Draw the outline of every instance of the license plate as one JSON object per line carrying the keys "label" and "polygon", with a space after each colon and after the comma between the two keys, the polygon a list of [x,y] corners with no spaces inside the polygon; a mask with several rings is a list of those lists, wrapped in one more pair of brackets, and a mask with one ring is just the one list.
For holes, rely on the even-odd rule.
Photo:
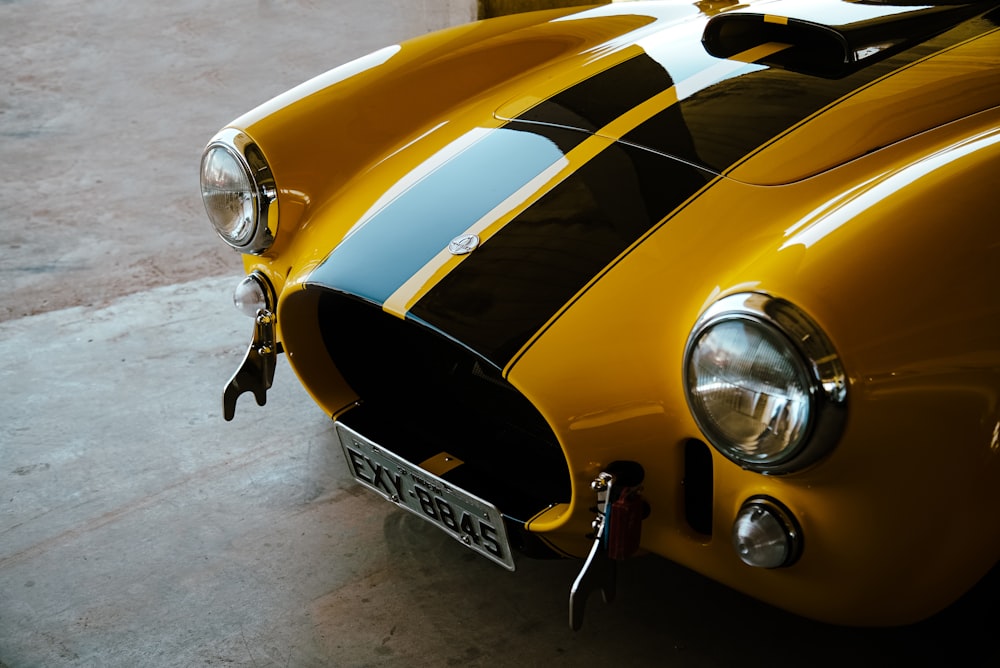
{"label": "license plate", "polygon": [[338,421],[336,428],[350,471],[355,480],[403,508],[435,525],[471,549],[510,570],[515,568],[502,517],[496,507],[474,495],[457,488],[441,478],[386,450]]}

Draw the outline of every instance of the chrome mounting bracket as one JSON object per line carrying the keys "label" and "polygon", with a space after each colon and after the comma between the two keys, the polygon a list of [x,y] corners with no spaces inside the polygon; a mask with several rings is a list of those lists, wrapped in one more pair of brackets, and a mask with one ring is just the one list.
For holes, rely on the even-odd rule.
{"label": "chrome mounting bracket", "polygon": [[575,631],[582,628],[585,607],[590,594],[599,590],[605,603],[613,602],[616,594],[617,571],[615,562],[609,556],[607,546],[607,532],[615,481],[615,476],[603,471],[590,485],[597,495],[597,514],[592,523],[594,542],[580,572],[571,587],[569,601],[569,621],[571,629]]}
{"label": "chrome mounting bracket", "polygon": [[259,309],[255,318],[253,334],[248,349],[240,366],[226,384],[223,394],[223,411],[225,420],[230,421],[234,418],[237,398],[244,392],[252,392],[258,405],[263,407],[266,403],[266,392],[272,385],[276,364],[277,353],[275,315],[266,309]]}
{"label": "chrome mounting bracket", "polygon": [[636,461],[614,461],[592,481],[591,486],[597,497],[596,516],[592,523],[594,542],[579,574],[571,587],[569,603],[570,628],[578,631],[582,626],[585,606],[590,595],[599,589],[606,604],[612,602],[616,596],[617,582],[617,562],[630,558],[640,551],[642,522],[649,513],[649,506],[642,497],[642,483],[645,474],[642,466]]}

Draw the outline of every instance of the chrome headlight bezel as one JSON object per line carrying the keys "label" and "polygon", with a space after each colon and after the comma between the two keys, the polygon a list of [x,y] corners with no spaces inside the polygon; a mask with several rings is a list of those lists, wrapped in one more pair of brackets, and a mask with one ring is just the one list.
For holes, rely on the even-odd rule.
{"label": "chrome headlight bezel", "polygon": [[[216,232],[223,241],[240,252],[251,254],[261,254],[271,246],[277,233],[278,214],[277,191],[271,170],[260,148],[245,133],[228,127],[215,136],[206,147],[201,158],[200,177],[203,201],[209,218]],[[209,203],[209,178],[206,172],[213,156],[218,150],[231,159],[239,172],[238,177],[246,182],[248,187],[243,195],[247,202],[245,224],[238,229],[246,228],[238,234],[226,231],[236,227],[228,220],[222,219]]]}
{"label": "chrome headlight bezel", "polygon": [[[762,293],[739,293],[724,297],[709,306],[694,325],[685,347],[683,365],[685,395],[691,413],[701,432],[717,451],[744,468],[767,474],[787,473],[803,469],[827,455],[840,439],[846,420],[847,398],[847,379],[839,356],[827,336],[809,316],[787,301]],[[692,359],[705,337],[717,327],[736,321],[754,330],[775,347],[783,347],[803,389],[807,403],[805,416],[796,428],[796,436],[774,453],[762,455],[754,453],[752,445],[734,442],[707,409],[698,391],[697,371],[692,368]]]}

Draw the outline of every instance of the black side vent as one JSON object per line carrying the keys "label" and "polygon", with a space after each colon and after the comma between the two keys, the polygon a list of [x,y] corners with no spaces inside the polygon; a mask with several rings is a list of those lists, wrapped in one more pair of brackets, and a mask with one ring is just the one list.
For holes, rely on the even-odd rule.
{"label": "black side vent", "polygon": [[713,529],[714,477],[712,455],[708,446],[697,440],[691,439],[684,445],[684,477],[683,481],[685,518],[689,526],[695,531],[704,535],[712,535]]}
{"label": "black side vent", "polygon": [[[702,39],[703,45],[711,55],[727,59],[769,42],[788,46],[756,61],[768,65],[802,73],[830,78],[839,78],[892,54],[926,40],[993,6],[995,2],[930,6],[931,1],[921,6],[887,5],[879,3],[852,3],[837,0],[816,3],[810,16],[775,15],[738,11],[719,14],[708,21]],[[847,21],[836,24],[822,22],[814,19],[824,15]],[[784,3],[777,3],[773,8],[780,9]]]}

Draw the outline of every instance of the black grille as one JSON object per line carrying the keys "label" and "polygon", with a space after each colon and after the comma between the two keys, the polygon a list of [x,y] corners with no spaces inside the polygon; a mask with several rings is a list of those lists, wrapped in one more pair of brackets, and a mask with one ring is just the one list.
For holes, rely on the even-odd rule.
{"label": "black grille", "polygon": [[360,405],[339,419],[395,453],[415,463],[446,450],[466,463],[445,476],[454,484],[495,504],[509,518],[521,523],[549,505],[570,500],[570,482],[564,458],[552,430],[532,404],[502,377],[498,370],[467,349],[424,326],[386,314],[378,306],[328,290],[318,302],[320,328],[327,351],[335,365],[361,399]]}

